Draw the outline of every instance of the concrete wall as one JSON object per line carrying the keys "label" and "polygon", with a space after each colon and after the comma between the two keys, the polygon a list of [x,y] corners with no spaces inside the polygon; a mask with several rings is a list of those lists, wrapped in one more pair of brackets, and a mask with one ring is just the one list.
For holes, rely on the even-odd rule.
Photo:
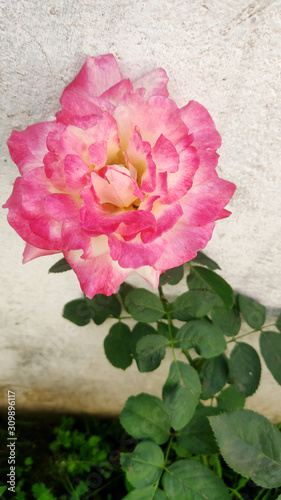
{"label": "concrete wall", "polygon": [[[280,55],[281,1],[259,0],[254,2],[222,0],[179,0],[162,2],[155,0],[132,1],[82,0],[20,0],[11,2],[2,1],[1,61],[1,112],[2,120],[0,145],[1,205],[10,194],[18,170],[9,158],[6,142],[13,128],[20,130],[37,121],[43,121],[58,110],[60,94],[83,64],[86,55],[97,55],[113,52],[124,75],[133,79],[158,66],[164,67],[170,78],[170,96],[181,106],[193,98],[204,104],[211,113],[223,138],[219,170],[222,177],[236,183],[238,188],[230,207],[234,213],[231,218],[218,224],[213,238],[207,248],[207,253],[221,264],[224,276],[234,288],[259,300],[276,311],[281,308],[280,219],[280,111],[281,70]],[[6,215],[3,210],[0,215],[1,244],[1,332],[0,370],[1,404],[5,404],[5,389],[13,387],[17,389],[19,405],[26,408],[52,408],[112,414],[119,411],[127,396],[142,390],[159,393],[159,381],[166,377],[168,366],[164,364],[153,377],[139,374],[132,367],[130,376],[108,365],[103,354],[102,342],[109,326],[76,328],[61,318],[61,311],[65,302],[79,296],[79,286],[73,274],[47,275],[47,270],[58,257],[46,257],[22,266],[21,261],[23,243],[6,222]],[[268,377],[264,390],[252,398],[257,408],[272,418],[281,420],[281,389]],[[58,345],[58,337],[63,334],[67,340]]]}

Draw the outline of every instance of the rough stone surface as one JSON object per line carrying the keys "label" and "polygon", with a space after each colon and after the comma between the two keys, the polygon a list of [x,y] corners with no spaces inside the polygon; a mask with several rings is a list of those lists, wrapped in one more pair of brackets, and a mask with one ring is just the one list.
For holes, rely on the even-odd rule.
{"label": "rough stone surface", "polygon": [[[1,88],[0,99],[2,123],[0,147],[1,203],[6,202],[18,170],[9,158],[6,142],[13,128],[20,130],[37,121],[43,121],[58,110],[60,94],[83,64],[86,55],[114,54],[124,75],[133,79],[156,67],[164,66],[170,78],[170,96],[181,106],[193,98],[205,105],[212,115],[223,138],[219,170],[221,176],[236,183],[238,188],[230,207],[234,213],[230,219],[218,223],[214,236],[207,249],[208,255],[219,260],[225,277],[235,289],[259,300],[267,306],[277,310],[281,305],[280,235],[281,231],[280,212],[280,107],[281,73],[280,52],[281,0],[258,0],[254,2],[222,0],[200,1],[175,0],[162,3],[157,0],[138,1],[72,0],[19,0],[15,3],[3,0],[1,10]],[[6,214],[2,210],[0,224],[2,238],[1,255],[1,317],[0,385],[4,388],[16,387],[20,404],[26,408],[51,408],[112,414],[118,412],[128,395],[144,390],[159,393],[159,383],[166,375],[168,365],[163,365],[153,377],[139,374],[131,367],[131,377],[109,366],[104,358],[102,345],[109,323],[100,328],[88,326],[80,329],[73,327],[60,317],[65,302],[80,295],[78,284],[73,274],[47,275],[47,269],[58,259],[51,257],[42,258],[23,267],[21,261],[23,243],[6,222]],[[262,392],[252,398],[256,408],[272,418],[281,419],[280,388],[267,378]],[[5,393],[1,390],[0,404],[5,405]],[[66,340],[58,342],[63,333]]]}

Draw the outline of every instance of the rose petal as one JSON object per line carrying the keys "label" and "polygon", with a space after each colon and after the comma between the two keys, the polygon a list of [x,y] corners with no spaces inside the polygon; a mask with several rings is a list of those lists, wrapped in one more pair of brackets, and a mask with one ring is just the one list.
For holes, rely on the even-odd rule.
{"label": "rose petal", "polygon": [[166,243],[164,251],[158,260],[152,266],[161,273],[166,270],[181,265],[195,257],[199,249],[203,249],[211,238],[215,224],[214,222],[202,227],[189,227],[184,223],[178,222],[173,228],[160,238]]}
{"label": "rose petal", "polygon": [[194,186],[181,201],[184,212],[184,221],[189,226],[204,226],[210,222],[214,221],[220,212],[230,200],[234,193],[236,186],[232,183],[216,177],[214,177],[204,183]]}
{"label": "rose petal", "polygon": [[87,99],[91,97],[97,97],[116,84],[122,79],[116,60],[112,54],[96,57],[87,57],[85,62],[77,76],[74,79],[66,88],[64,92],[65,93],[70,91]]}
{"label": "rose petal", "polygon": [[148,100],[139,95],[133,94],[126,94],[115,109],[114,116],[117,122],[121,147],[126,150],[130,139],[136,127],[141,136],[143,141],[148,141],[153,148],[158,138],[162,134],[175,145],[186,136],[188,135],[188,130],[181,118],[180,112],[175,103],[171,100],[162,96],[154,96],[148,99]]}
{"label": "rose petal", "polygon": [[181,117],[184,122],[188,128],[190,133],[192,133],[194,137],[193,145],[200,148],[205,149],[210,148],[214,150],[218,149],[221,145],[221,139],[220,135],[217,131],[213,120],[208,112],[204,106],[195,101],[191,101],[180,110]]}
{"label": "rose petal", "polygon": [[51,250],[45,250],[34,247],[34,246],[27,243],[25,247],[25,249],[23,253],[23,264],[24,264],[32,260],[41,256],[52,255],[52,254],[61,253],[60,249],[59,251]]}
{"label": "rose petal", "polygon": [[82,290],[90,300],[95,294],[103,294],[108,296],[116,292],[121,283],[131,274],[132,270],[125,270],[119,266],[117,262],[112,261],[107,251],[100,256],[85,260],[81,258],[81,251],[70,251],[68,252],[64,252],[64,256],[77,275]]}
{"label": "rose petal", "polygon": [[28,127],[23,131],[13,131],[7,142],[12,160],[16,163],[22,176],[34,168],[43,166],[43,161],[44,155],[48,152],[46,142],[47,137],[54,127],[55,123],[53,120],[49,122],[38,123]]}
{"label": "rose petal", "polygon": [[156,165],[158,170],[165,171],[172,173],[177,172],[179,165],[179,155],[174,145],[162,134],[157,140],[152,150],[152,157]]}
{"label": "rose petal", "polygon": [[169,94],[167,88],[167,84],[169,80],[165,70],[161,68],[153,70],[147,74],[137,80],[133,83],[135,90],[146,98],[156,95],[161,96],[168,97]]}
{"label": "rose petal", "polygon": [[124,79],[117,83],[117,84],[110,88],[101,95],[102,98],[107,100],[109,101],[115,106],[117,105],[125,94],[129,92],[133,92],[133,86],[129,79]]}

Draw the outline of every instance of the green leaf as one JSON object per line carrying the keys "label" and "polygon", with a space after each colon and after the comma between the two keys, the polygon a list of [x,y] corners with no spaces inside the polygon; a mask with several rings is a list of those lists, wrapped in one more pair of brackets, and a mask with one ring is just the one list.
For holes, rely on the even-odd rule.
{"label": "green leaf", "polygon": [[177,433],[177,442],[183,449],[190,453],[207,455],[211,454],[218,453],[218,448],[209,422],[207,417],[213,415],[220,413],[220,409],[215,407],[207,407],[200,404],[196,409],[194,415],[188,424]]}
{"label": "green leaf", "polygon": [[179,460],[168,467],[163,477],[163,481],[164,489],[167,494],[169,500],[230,500],[227,488],[220,478],[205,466],[195,460]]}
{"label": "green leaf", "polygon": [[138,367],[139,371],[142,372],[150,371],[151,364],[150,359],[146,360],[147,359],[141,359],[138,354],[136,349],[138,341],[145,336],[151,335],[153,334],[157,334],[155,329],[150,325],[146,323],[138,322],[134,327],[131,334],[131,342],[130,340],[131,347],[131,351],[136,362]]}
{"label": "green leaf", "polygon": [[275,499],[277,500],[281,500],[281,494]]}
{"label": "green leaf", "polygon": [[102,324],[106,319],[110,316],[117,318],[120,316],[121,310],[121,305],[116,295],[107,296],[102,294],[97,294],[91,299],[86,298],[87,304],[89,309],[91,313],[91,316],[94,322],[98,325]]}
{"label": "green leaf", "polygon": [[130,347],[131,333],[129,327],[125,324],[121,322],[118,322],[111,327],[108,334],[104,340],[104,347],[105,353],[108,359],[113,366],[120,368],[124,370],[131,365],[133,359]]}
{"label": "green leaf", "polygon": [[199,375],[202,386],[202,392],[201,399],[208,399],[212,397],[217,393],[223,388],[227,381],[228,371],[228,365],[223,355],[219,355],[219,356],[207,359],[204,361],[199,370]]}
{"label": "green leaf", "polygon": [[170,433],[170,424],[169,417],[165,409],[164,404],[158,397],[143,393],[142,393],[136,396],[132,396],[128,398],[120,416],[120,421],[125,430],[133,437],[137,439],[150,439],[159,444],[163,444],[169,439]]}
{"label": "green leaf", "polygon": [[162,449],[156,444],[151,441],[143,441],[137,445],[133,453],[121,453],[121,465],[126,474],[128,481],[136,488],[143,488],[155,484],[160,477],[164,463],[164,455]]}
{"label": "green leaf", "polygon": [[[170,338],[169,327],[167,323],[162,323],[164,322],[159,321],[157,326],[157,330],[160,335],[164,336],[168,339],[170,340]],[[174,338],[178,330],[178,328],[173,325],[171,325],[172,337]]]}
{"label": "green leaf", "polygon": [[63,315],[64,318],[79,326],[85,326],[90,322],[91,318],[91,313],[88,307],[85,299],[76,299],[69,302],[64,306]]}
{"label": "green leaf", "polygon": [[201,390],[201,386],[198,374],[194,368],[184,362],[178,361],[171,364],[168,377],[163,387],[163,398],[165,406],[170,417],[171,426],[176,430],[178,430],[185,426],[192,416],[198,403]]}
{"label": "green leaf", "polygon": [[62,258],[50,268],[48,272],[51,273],[59,273],[67,271],[72,269],[71,267],[65,258]]}
{"label": "green leaf", "polygon": [[178,297],[176,299],[172,305],[172,317],[181,321],[188,321],[195,318],[205,316],[209,312],[211,308],[214,303],[214,294],[207,290],[192,290],[187,292],[186,292]]}
{"label": "green leaf", "polygon": [[2,497],[3,493],[7,490],[7,486],[0,486],[0,497]]}
{"label": "green leaf", "polygon": [[126,297],[130,291],[134,290],[135,288],[131,285],[126,282],[123,282],[120,286],[118,290],[118,292],[122,300],[123,305],[126,311],[129,312],[126,306],[125,301]]}
{"label": "green leaf", "polygon": [[36,483],[32,485],[32,488],[31,488],[35,498],[38,500],[56,500],[44,483]]}
{"label": "green leaf", "polygon": [[278,330],[281,332],[281,313],[280,313],[277,319],[275,324]]}
{"label": "green leaf", "polygon": [[233,291],[230,285],[220,276],[211,270],[198,266],[193,266],[192,269],[193,273],[205,284],[204,288],[210,289],[218,295],[222,300],[225,304],[227,308],[231,308],[234,303],[233,295]]}
{"label": "green leaf", "polygon": [[265,361],[268,368],[277,382],[281,385],[281,333],[273,331],[263,331],[260,336],[260,347],[261,353]]}
{"label": "green leaf", "polygon": [[214,307],[211,312],[212,322],[213,320],[214,324],[220,328],[226,336],[235,336],[240,331],[241,325],[241,321],[239,311],[234,307],[231,309],[227,309],[224,307]]}
{"label": "green leaf", "polygon": [[217,402],[218,406],[224,410],[229,411],[242,408],[244,407],[246,400],[245,396],[238,390],[236,386],[232,385],[222,391],[218,397],[217,395]]}
{"label": "green leaf", "polygon": [[127,495],[124,499],[125,500],[168,500],[166,495],[162,490],[158,489],[157,489],[155,494],[154,495],[154,490],[155,490],[154,486],[150,486],[146,488],[134,490]]}
{"label": "green leaf", "polygon": [[150,323],[159,320],[163,316],[165,312],[162,303],[158,297],[153,293],[143,288],[139,288],[132,291],[127,294],[125,301],[126,306],[129,312],[136,321],[141,321]]}
{"label": "green leaf", "polygon": [[251,410],[236,410],[236,411],[215,416],[209,418],[223,457],[230,467],[240,474],[249,477],[258,485],[265,488],[276,488],[281,486],[281,433],[263,416]]}
{"label": "green leaf", "polygon": [[247,323],[250,326],[254,329],[258,329],[264,324],[266,315],[266,311],[265,307],[258,302],[250,298],[240,294],[238,296],[238,301],[240,310],[244,319]]}
{"label": "green leaf", "polygon": [[230,372],[232,378],[239,391],[247,397],[255,393],[260,383],[261,371],[261,365],[259,357],[257,353],[253,347],[243,342],[238,342],[235,346],[231,353],[229,362]]}
{"label": "green leaf", "polygon": [[161,362],[164,358],[166,353],[166,349],[169,345],[169,341],[167,338],[160,335],[156,333],[151,335],[146,335],[139,340],[136,347],[139,371],[151,372],[160,366]]}
{"label": "green leaf", "polygon": [[221,269],[219,265],[213,260],[206,256],[203,252],[199,251],[198,251],[197,255],[193,260],[192,258],[192,262],[195,262],[207,267],[212,270]]}
{"label": "green leaf", "polygon": [[196,320],[190,321],[182,326],[176,334],[176,339],[178,342],[178,346],[185,350],[195,347],[196,351],[202,356],[206,358],[211,358],[220,354],[226,350],[226,343],[222,331],[206,319]]}
{"label": "green leaf", "polygon": [[175,285],[179,283],[183,277],[184,271],[183,265],[176,267],[166,271],[160,275],[160,279],[159,283],[161,287],[162,286],[166,284]]}

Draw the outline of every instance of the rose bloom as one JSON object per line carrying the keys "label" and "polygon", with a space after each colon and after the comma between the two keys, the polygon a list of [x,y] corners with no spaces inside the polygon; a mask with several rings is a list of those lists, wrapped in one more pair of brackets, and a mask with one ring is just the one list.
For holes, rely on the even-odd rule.
{"label": "rose bloom", "polygon": [[8,222],[26,242],[23,261],[27,262],[37,257],[61,252],[77,275],[83,292],[90,298],[99,293],[111,296],[131,273],[135,272],[157,287],[160,275],[163,271],[180,265],[195,257],[198,250],[204,248],[211,237],[216,220],[226,217],[231,213],[224,208],[234,193],[235,185],[219,178],[216,169],[221,138],[207,110],[197,102],[191,101],[181,109],[168,97],[166,72],[160,67],[132,83],[129,79],[123,79],[114,56],[110,54],[98,57],[88,57],[80,72],[64,91],[61,98],[61,109],[54,120],[32,125],[21,131],[13,131],[8,141],[11,157],[18,166],[21,176],[16,179],[12,194],[4,206],[9,209]]}

